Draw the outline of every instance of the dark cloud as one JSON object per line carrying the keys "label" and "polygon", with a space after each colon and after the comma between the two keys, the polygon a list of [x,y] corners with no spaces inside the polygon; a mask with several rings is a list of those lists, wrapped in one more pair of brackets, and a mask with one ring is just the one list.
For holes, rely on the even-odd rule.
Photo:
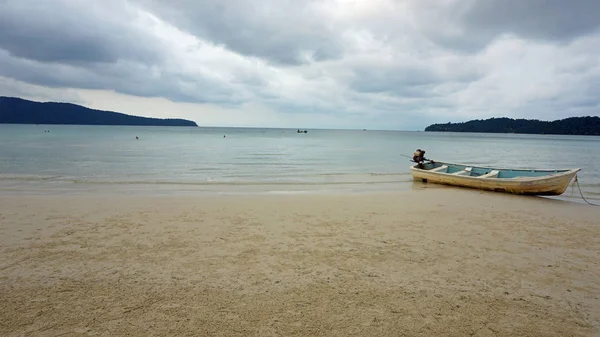
{"label": "dark cloud", "polygon": [[[163,97],[179,102],[203,103],[208,102],[226,105],[239,104],[247,100],[239,90],[225,83],[199,75],[180,71],[175,61],[168,59],[170,50],[166,50],[162,41],[146,25],[154,24],[151,19],[121,0],[107,0],[98,5],[92,1],[35,1],[7,0],[0,2],[0,75],[27,83],[55,88],[72,88],[106,90],[143,97]],[[258,87],[265,84],[260,78],[251,74],[242,73],[231,82],[239,87],[246,85]]]}
{"label": "dark cloud", "polygon": [[439,82],[442,79],[433,71],[428,69],[417,67],[390,67],[384,68],[373,65],[371,68],[366,67],[355,69],[355,74],[354,79],[350,84],[353,89],[360,92],[375,93],[404,91],[408,88],[424,87],[431,84]]}
{"label": "dark cloud", "polygon": [[5,0],[0,5],[0,48],[5,49],[15,56],[43,62],[76,63],[83,64],[92,62],[113,63],[122,60],[133,60],[137,62],[152,63],[159,61],[163,54],[157,47],[157,40],[150,36],[142,34],[130,23],[136,19],[136,13],[125,6],[124,2],[107,0],[102,6],[95,6],[93,2],[85,1],[75,2],[62,0],[56,1],[39,1]]}
{"label": "dark cloud", "polygon": [[[409,98],[423,98],[441,96],[436,91],[437,86],[444,84],[446,85],[455,84],[462,88],[469,83],[477,80],[484,75],[470,69],[453,69],[454,71],[450,73],[442,73],[438,70],[430,65],[420,64],[408,65],[384,64],[372,64],[355,67],[352,79],[349,83],[350,88],[359,93],[383,93],[391,96]],[[403,63],[398,60],[398,64]]]}
{"label": "dark cloud", "polygon": [[53,90],[43,87],[37,87],[18,81],[1,76],[0,77],[0,96],[21,97],[44,101],[65,101],[81,105],[85,103],[78,94],[73,91],[61,90]]}
{"label": "dark cloud", "polygon": [[229,49],[244,55],[256,56],[276,64],[299,65],[307,62],[311,59],[321,61],[340,58],[343,54],[344,48],[338,34],[314,7],[319,1],[304,1],[286,0],[274,2],[268,1],[263,2],[239,0],[222,1],[202,0],[134,0],[155,14],[173,25],[200,37],[225,46]]}
{"label": "dark cloud", "polygon": [[473,0],[465,0],[454,3],[451,7],[428,8],[424,3],[415,4],[415,11],[420,18],[418,22],[421,29],[430,39],[441,46],[452,49],[473,52],[477,52],[492,42],[498,37],[505,34],[514,35],[524,39],[543,41],[555,43],[567,43],[583,36],[597,32],[600,28],[600,1],[594,0],[574,0],[570,1],[558,0],[487,0],[483,1]]}
{"label": "dark cloud", "polygon": [[485,1],[473,1],[471,5],[462,16],[462,22],[469,31],[484,31],[492,34],[511,33],[529,39],[554,40],[569,40],[596,31],[600,26],[600,1],[594,0],[526,0],[487,0]]}
{"label": "dark cloud", "polygon": [[200,103],[214,103],[227,105],[239,104],[247,100],[233,88],[227,87],[206,79],[170,73],[153,74],[152,67],[137,63],[120,63],[111,65],[101,64],[91,64],[84,68],[55,63],[49,64],[14,57],[7,52],[0,49],[0,75],[9,78],[15,79],[26,83],[54,88],[72,88],[115,91],[120,93],[143,97],[164,97],[177,102]]}

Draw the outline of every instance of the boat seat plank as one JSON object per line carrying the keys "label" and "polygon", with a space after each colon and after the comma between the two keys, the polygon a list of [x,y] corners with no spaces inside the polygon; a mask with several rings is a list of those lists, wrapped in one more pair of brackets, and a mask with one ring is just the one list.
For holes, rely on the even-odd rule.
{"label": "boat seat plank", "polygon": [[441,166],[430,170],[428,171],[435,172],[446,172],[448,167],[447,165],[443,165]]}
{"label": "boat seat plank", "polygon": [[460,171],[458,171],[450,174],[454,175],[470,175],[470,171],[464,170]]}
{"label": "boat seat plank", "polygon": [[497,170],[493,170],[488,173],[480,176],[477,178],[497,178],[500,172]]}

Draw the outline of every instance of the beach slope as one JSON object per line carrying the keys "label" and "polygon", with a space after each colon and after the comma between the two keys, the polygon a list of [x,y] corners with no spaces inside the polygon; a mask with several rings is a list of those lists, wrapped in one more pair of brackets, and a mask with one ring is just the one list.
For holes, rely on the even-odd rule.
{"label": "beach slope", "polygon": [[426,187],[402,193],[339,195],[210,196],[0,196],[0,336],[116,336],[120,335],[272,336],[591,336],[600,332],[600,213],[598,208],[543,198],[515,196],[451,188]]}

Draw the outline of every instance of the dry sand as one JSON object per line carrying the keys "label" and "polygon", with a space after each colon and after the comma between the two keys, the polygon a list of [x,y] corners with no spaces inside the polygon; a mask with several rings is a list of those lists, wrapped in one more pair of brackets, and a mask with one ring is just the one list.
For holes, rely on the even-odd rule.
{"label": "dry sand", "polygon": [[0,336],[366,336],[598,336],[600,329],[600,208],[560,201],[457,189],[423,188],[403,193],[385,194],[288,196],[12,196],[0,196]]}

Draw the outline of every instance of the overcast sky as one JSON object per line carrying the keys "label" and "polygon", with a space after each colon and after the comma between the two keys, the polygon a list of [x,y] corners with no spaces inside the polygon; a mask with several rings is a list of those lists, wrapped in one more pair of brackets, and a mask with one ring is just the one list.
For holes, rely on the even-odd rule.
{"label": "overcast sky", "polygon": [[34,100],[71,102],[94,108],[152,117],[183,117],[208,126],[257,126],[303,128],[353,128],[419,130],[432,123],[495,117],[531,118],[551,120],[574,116],[600,116],[600,0],[307,0],[222,0],[0,0],[0,95],[21,97]]}

